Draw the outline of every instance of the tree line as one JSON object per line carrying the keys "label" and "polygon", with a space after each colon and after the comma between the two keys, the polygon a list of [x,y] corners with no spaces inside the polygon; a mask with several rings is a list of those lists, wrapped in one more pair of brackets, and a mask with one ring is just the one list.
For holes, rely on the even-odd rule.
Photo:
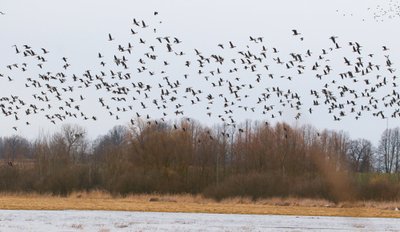
{"label": "tree line", "polygon": [[246,121],[236,127],[221,124],[210,127],[190,119],[184,119],[174,122],[146,121],[138,119],[131,126],[116,126],[107,133],[94,140],[88,139],[87,132],[82,126],[69,124],[63,125],[59,132],[40,136],[32,141],[17,135],[0,138],[0,192],[33,192],[66,195],[74,191],[104,190],[117,195],[123,195],[135,193],[187,193],[200,194],[217,199],[239,196],[251,197],[255,199],[274,196],[285,197],[290,196],[314,198],[322,198],[335,201],[350,200],[396,200],[400,195],[400,182],[397,175],[400,171],[400,128],[388,129],[383,132],[378,147],[374,147],[370,141],[363,139],[351,139],[345,132],[328,130],[319,131],[310,125],[293,126],[283,123],[271,125],[267,122],[255,121]]}

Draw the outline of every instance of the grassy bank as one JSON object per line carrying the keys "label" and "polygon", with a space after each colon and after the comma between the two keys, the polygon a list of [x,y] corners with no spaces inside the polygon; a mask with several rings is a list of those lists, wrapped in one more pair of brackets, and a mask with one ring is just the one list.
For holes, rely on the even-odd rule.
{"label": "grassy bank", "polygon": [[107,210],[130,211],[171,212],[204,213],[248,214],[302,215],[307,216],[339,216],[362,217],[389,217],[400,218],[400,211],[395,210],[400,204],[397,202],[363,202],[341,203],[337,204],[324,200],[299,199],[295,198],[273,198],[254,201],[246,198],[233,198],[224,200],[219,202],[199,196],[191,195],[132,195],[125,197],[112,196],[103,192],[95,191],[90,193],[80,192],[71,194],[67,197],[54,196],[50,195],[26,194],[6,194],[4,193],[0,195],[0,208],[14,210]]}

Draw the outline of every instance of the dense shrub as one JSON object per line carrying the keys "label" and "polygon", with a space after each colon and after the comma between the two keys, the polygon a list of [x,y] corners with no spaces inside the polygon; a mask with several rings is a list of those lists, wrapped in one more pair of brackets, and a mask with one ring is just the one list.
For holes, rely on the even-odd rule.
{"label": "dense shrub", "polygon": [[400,199],[400,182],[392,179],[390,175],[381,175],[378,174],[374,175],[370,175],[367,181],[357,183],[359,190],[359,198],[366,200],[389,201],[394,201]]}
{"label": "dense shrub", "polygon": [[241,197],[249,197],[255,200],[259,198],[282,197],[286,197],[291,196],[295,197],[316,198],[324,198],[328,199],[332,197],[329,194],[327,184],[320,177],[292,177],[290,178],[284,177],[278,173],[252,173],[248,174],[241,174],[230,177],[220,184],[211,186],[204,190],[204,195],[217,200],[221,200],[227,198],[240,196]]}

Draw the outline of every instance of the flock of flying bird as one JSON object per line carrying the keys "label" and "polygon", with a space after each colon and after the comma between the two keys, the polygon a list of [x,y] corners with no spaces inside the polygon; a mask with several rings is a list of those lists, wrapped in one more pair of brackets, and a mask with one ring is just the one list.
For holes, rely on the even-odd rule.
{"label": "flock of flying bird", "polygon": [[375,9],[368,8],[368,10],[373,10],[373,17],[375,21],[380,21],[382,22],[387,19],[392,19],[400,17],[400,4],[399,2],[394,0],[390,0],[384,5],[377,5]]}
{"label": "flock of flying bird", "polygon": [[[398,0],[386,0],[379,4],[374,5],[376,6],[371,6],[367,8],[366,7],[366,12],[362,12],[363,16],[361,17],[363,22],[367,20],[365,13],[370,16],[376,22],[384,22],[388,20],[391,20],[396,19],[400,17],[400,4]],[[361,14],[358,14],[358,15],[354,12],[350,10],[341,10],[337,9],[336,12],[342,16],[345,17],[354,17],[361,16]],[[357,4],[357,9],[359,9],[358,5]]]}
{"label": "flock of flying bird", "polygon": [[[46,48],[35,48],[29,45],[14,45],[15,54],[24,60],[20,63],[9,63],[0,74],[0,81],[2,88],[19,79],[12,74],[24,76],[23,90],[32,94],[29,100],[15,95],[0,96],[0,116],[13,118],[27,125],[31,124],[29,118],[35,115],[41,115],[54,124],[70,119],[89,120],[97,121],[101,110],[116,120],[120,120],[123,113],[131,116],[131,123],[135,124],[135,118],[143,118],[152,124],[172,117],[184,117],[188,120],[201,114],[213,121],[217,120],[233,127],[238,125],[237,114],[244,114],[248,117],[279,118],[286,113],[298,119],[304,114],[313,114],[318,107],[325,107],[335,121],[350,116],[358,119],[365,115],[371,115],[379,118],[400,117],[400,93],[397,82],[396,70],[389,54],[390,48],[382,46],[377,54],[365,52],[364,46],[355,41],[343,43],[335,35],[327,39],[327,47],[315,50],[301,48],[302,52],[283,53],[279,47],[269,46],[263,37],[249,36],[247,44],[242,45],[233,41],[217,43],[210,53],[197,48],[186,49],[181,38],[163,34],[155,27],[142,19],[132,19],[132,26],[127,32],[130,42],[118,43],[118,37],[110,33],[105,37],[106,42],[117,49],[112,56],[99,51],[94,58],[98,66],[78,74],[72,72],[73,65],[67,57],[60,57],[60,70],[56,72],[47,71],[50,51]],[[293,28],[291,35],[296,43],[304,43],[304,38],[301,32]],[[93,112],[93,106],[86,110],[84,105],[93,103],[94,98],[98,109]],[[306,95],[300,94],[302,88],[308,88]],[[34,71],[38,72],[37,76],[30,75]],[[154,17],[158,19],[158,13],[154,12]],[[175,130],[180,127],[174,124]],[[12,128],[17,131],[17,125]]]}

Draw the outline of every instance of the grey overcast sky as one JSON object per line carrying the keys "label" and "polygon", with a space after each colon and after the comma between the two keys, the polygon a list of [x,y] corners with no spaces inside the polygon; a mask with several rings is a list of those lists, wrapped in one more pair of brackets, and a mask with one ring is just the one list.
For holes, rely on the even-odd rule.
{"label": "grey overcast sky", "polygon": [[[0,16],[0,75],[0,97],[18,96],[29,104],[34,104],[47,109],[49,103],[53,108],[35,115],[25,116],[25,109],[18,113],[20,119],[16,121],[14,115],[7,116],[0,114],[0,136],[21,135],[33,139],[41,133],[58,131],[63,123],[75,123],[84,126],[92,139],[105,133],[115,125],[128,123],[138,112],[143,115],[149,114],[153,118],[161,117],[160,111],[151,105],[151,97],[159,94],[161,90],[156,87],[164,76],[158,71],[166,69],[172,82],[178,80],[182,83],[182,88],[191,87],[216,96],[221,93],[227,95],[222,88],[215,91],[197,72],[195,47],[205,55],[219,54],[227,60],[238,58],[236,52],[228,51],[229,41],[233,42],[238,50],[259,51],[249,37],[263,37],[263,44],[267,47],[271,65],[269,71],[258,71],[266,80],[259,83],[255,82],[256,75],[248,72],[238,72],[236,76],[241,78],[236,84],[246,84],[240,94],[251,96],[236,105],[258,106],[279,104],[277,98],[269,100],[262,105],[254,104],[260,94],[267,88],[278,86],[285,91],[289,89],[301,95],[303,105],[300,120],[294,118],[298,112],[288,107],[281,107],[282,115],[272,118],[261,113],[262,109],[256,108],[255,113],[237,108],[233,116],[238,123],[247,119],[277,121],[285,121],[292,125],[310,124],[319,129],[345,130],[353,138],[366,138],[376,144],[387,124],[391,127],[400,126],[399,120],[389,116],[397,107],[381,108],[389,120],[371,116],[374,111],[364,113],[358,120],[346,109],[347,116],[336,122],[328,112],[328,106],[314,107],[312,115],[308,111],[314,101],[310,94],[310,89],[321,90],[326,82],[337,81],[331,88],[336,94],[341,83],[361,92],[365,87],[362,77],[358,83],[340,79],[339,73],[346,68],[342,57],[349,57],[354,63],[357,56],[351,50],[348,42],[358,42],[362,47],[362,56],[375,64],[385,65],[385,55],[390,55],[394,70],[398,68],[400,55],[398,1],[368,0],[282,0],[278,1],[190,0],[155,0],[141,1],[123,0],[115,1],[93,0],[78,1],[30,0],[1,0],[0,11],[5,14]],[[78,90],[78,85],[71,81],[73,73],[80,78],[88,69],[94,75],[103,70],[122,70],[113,64],[113,55],[125,55],[132,64],[126,72],[132,73],[134,82],[142,81],[153,86],[150,100],[142,100],[148,107],[142,110],[138,102],[132,103],[134,110],[127,112],[118,112],[117,108],[126,108],[131,104],[112,102],[107,91],[96,91],[94,87]],[[39,81],[39,75],[48,72],[54,73],[65,72],[67,81],[64,86],[61,82],[58,87],[74,86],[74,93],[66,92],[63,96],[77,100],[81,95],[86,99],[76,104],[89,118],[96,116],[98,121],[67,118],[62,122],[58,121],[55,125],[46,119],[46,114],[55,114],[60,107],[66,107],[64,103],[55,100],[54,95],[48,94],[53,100],[47,103],[39,102],[32,95],[39,95],[42,90],[24,86],[28,77]],[[290,60],[290,52],[305,54],[308,49],[317,57],[323,49],[335,48],[330,36],[337,36],[337,42],[342,48],[324,58],[334,71],[326,77],[327,81],[319,81],[310,70],[314,60],[304,65],[308,66],[302,75],[273,64],[272,49],[277,48],[282,59]],[[183,43],[173,45],[176,49],[185,53],[185,57],[173,57],[165,51],[155,52],[159,60],[172,63],[166,67],[159,63],[149,64],[158,74],[152,77],[137,73],[137,60],[147,52],[151,43],[157,44],[156,36],[178,37]],[[222,105],[216,98],[211,109],[207,111],[206,94],[203,94],[204,104],[191,105],[189,100],[170,102],[167,119],[175,120],[176,104],[181,103],[185,115],[211,125],[222,122],[217,114],[223,114]],[[39,54],[45,56],[47,61],[42,69],[37,68],[38,60],[15,53],[14,44],[22,51],[24,45],[28,45]],[[393,74],[383,70],[369,77],[374,84],[376,74],[389,79],[398,74],[397,70]],[[118,44],[126,47],[129,42],[133,45],[132,54],[118,53]],[[150,29],[135,28],[134,19],[144,20]],[[393,88],[384,88],[376,94],[377,100],[391,92]],[[107,110],[99,103],[98,98],[106,98],[111,108]],[[98,52],[103,53],[106,67],[99,66]],[[62,57],[66,57],[71,66],[64,72]],[[193,68],[185,69],[185,60],[191,60]],[[132,86],[131,81],[121,81],[120,86]],[[10,70],[7,65],[18,64],[18,68]],[[289,81],[279,76],[291,76],[294,81]],[[301,35],[293,36],[292,29],[296,29]],[[27,64],[26,72],[20,69],[23,63]],[[138,35],[132,35],[130,29],[139,31]],[[257,86],[253,89],[246,88],[249,83]],[[220,49],[217,44],[225,44],[225,50]],[[223,75],[224,81],[235,77]],[[139,37],[146,41],[145,45],[139,43]],[[115,40],[108,41],[109,32]],[[45,48],[49,53],[44,55],[41,48]],[[275,75],[274,79],[267,78],[270,73]],[[184,74],[189,74],[189,78],[184,80]],[[206,115],[211,110],[213,117]],[[152,28],[156,28],[157,32],[153,33]],[[389,50],[383,51],[385,45]],[[117,114],[120,120],[114,119]],[[375,54],[372,58],[367,54]]]}

